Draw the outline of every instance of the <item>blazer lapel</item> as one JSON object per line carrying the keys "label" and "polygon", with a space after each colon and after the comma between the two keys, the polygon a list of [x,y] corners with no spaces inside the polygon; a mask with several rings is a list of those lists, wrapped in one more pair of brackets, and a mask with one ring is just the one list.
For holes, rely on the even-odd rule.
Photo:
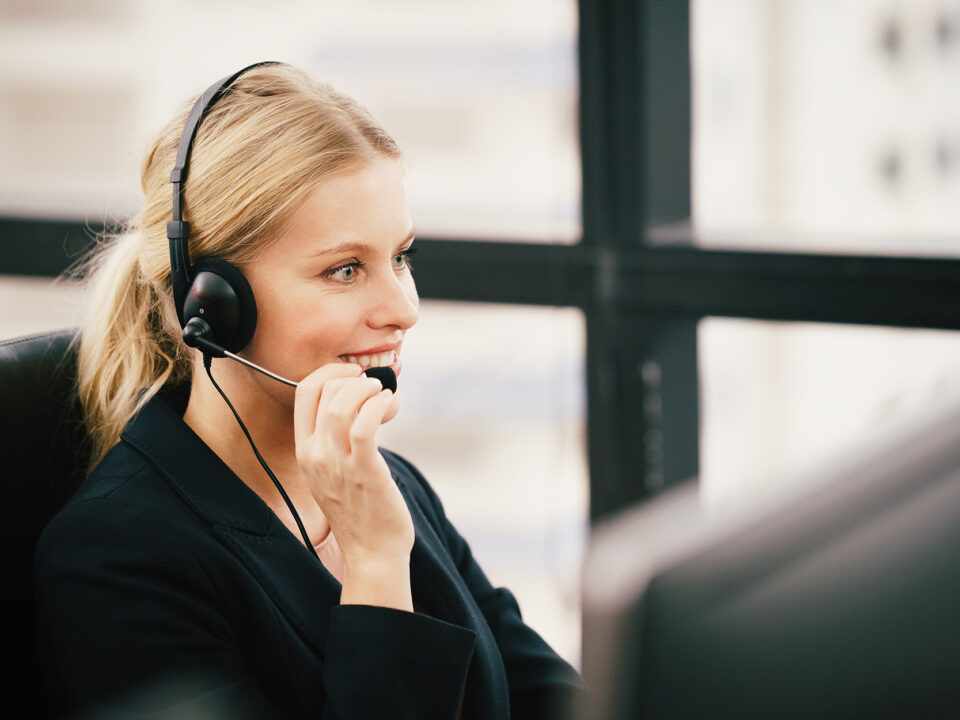
{"label": "blazer lapel", "polygon": [[331,607],[339,603],[341,586],[316,557],[294,537],[260,498],[237,477],[161,397],[153,397],[124,431],[121,438],[146,456],[188,505],[209,524],[213,533],[251,572],[298,633],[320,656],[325,642],[327,618],[318,608]]}
{"label": "blazer lapel", "polygon": [[415,541],[411,556],[411,581],[413,593],[434,618],[470,628],[469,591],[460,578],[459,572],[454,565],[442,539],[430,524],[425,514],[421,511],[414,494],[408,487],[403,477],[391,470],[395,481],[401,490],[412,516],[415,532]]}

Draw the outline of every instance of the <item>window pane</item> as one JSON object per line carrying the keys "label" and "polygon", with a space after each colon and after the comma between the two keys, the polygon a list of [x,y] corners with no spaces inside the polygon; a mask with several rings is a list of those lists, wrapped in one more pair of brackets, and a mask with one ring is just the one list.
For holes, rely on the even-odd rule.
{"label": "window pane", "polygon": [[960,253],[960,92],[960,4],[952,0],[883,1],[878,0],[692,0],[692,25],[694,148],[693,171],[693,221],[704,244],[782,250],[952,255]]}
{"label": "window pane", "polygon": [[41,278],[0,276],[0,340],[79,326],[86,291],[77,283]]}
{"label": "window pane", "polygon": [[460,303],[424,302],[419,321],[404,340],[401,388],[403,404],[400,414],[380,431],[381,444],[406,456],[418,466],[438,492],[453,523],[470,544],[476,558],[494,585],[509,587],[517,597],[526,622],[573,664],[580,664],[580,562],[589,525],[584,396],[585,324],[579,310]]}
{"label": "window pane", "polygon": [[67,2],[45,2],[34,12],[21,2],[0,6],[0,61],[12,71],[0,78],[0,92],[10,101],[0,104],[0,215],[63,216],[94,220],[129,215],[139,204],[139,163],[150,140],[184,99],[241,66],[267,58],[290,61],[366,104],[405,150],[413,215],[420,235],[571,242],[580,238],[579,161],[576,115],[576,3],[572,0],[542,0],[438,3],[434,0],[356,0],[347,4],[292,0],[280,3],[167,1],[101,2],[84,11]]}
{"label": "window pane", "polygon": [[701,486],[703,499],[714,504],[743,497],[771,485],[801,481],[883,436],[897,436],[897,430],[960,403],[960,334],[941,331],[800,323],[777,323],[709,318],[699,324],[702,419],[701,448]]}

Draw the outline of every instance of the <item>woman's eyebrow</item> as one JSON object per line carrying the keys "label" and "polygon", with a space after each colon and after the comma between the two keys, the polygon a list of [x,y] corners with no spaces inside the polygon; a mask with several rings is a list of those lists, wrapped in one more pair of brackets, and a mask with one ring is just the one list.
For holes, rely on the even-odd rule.
{"label": "woman's eyebrow", "polygon": [[[368,244],[360,242],[348,241],[332,247],[318,250],[308,255],[308,258],[314,258],[329,254],[354,253],[371,253],[375,252],[375,248]],[[414,239],[416,231],[412,228],[406,237],[400,244],[404,244]]]}
{"label": "woman's eyebrow", "polygon": [[311,258],[329,254],[337,254],[355,252],[367,253],[373,250],[372,246],[364,243],[354,242],[344,242],[335,246],[318,250],[307,256]]}

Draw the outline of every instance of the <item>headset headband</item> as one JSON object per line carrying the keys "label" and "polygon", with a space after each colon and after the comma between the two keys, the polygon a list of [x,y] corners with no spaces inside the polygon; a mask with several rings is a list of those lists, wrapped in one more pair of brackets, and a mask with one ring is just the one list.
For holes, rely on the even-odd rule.
{"label": "headset headband", "polygon": [[187,242],[190,231],[189,223],[182,220],[182,194],[188,171],[193,141],[198,129],[199,125],[210,109],[236,80],[251,69],[267,65],[280,64],[274,61],[265,61],[252,64],[214,83],[199,97],[188,115],[179,143],[175,165],[170,177],[173,188],[172,220],[167,224],[171,267],[171,278],[176,309],[182,326],[185,321],[183,315],[183,305],[192,280],[190,274],[191,264]]}

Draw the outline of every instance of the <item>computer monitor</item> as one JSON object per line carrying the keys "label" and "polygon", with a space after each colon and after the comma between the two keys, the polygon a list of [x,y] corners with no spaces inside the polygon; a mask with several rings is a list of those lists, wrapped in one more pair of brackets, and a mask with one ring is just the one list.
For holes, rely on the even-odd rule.
{"label": "computer monitor", "polygon": [[960,411],[943,414],[838,466],[790,498],[778,497],[735,516],[704,516],[693,484],[629,512],[596,529],[584,568],[583,673],[595,693],[579,717],[592,720],[650,718],[798,718],[960,717]]}

